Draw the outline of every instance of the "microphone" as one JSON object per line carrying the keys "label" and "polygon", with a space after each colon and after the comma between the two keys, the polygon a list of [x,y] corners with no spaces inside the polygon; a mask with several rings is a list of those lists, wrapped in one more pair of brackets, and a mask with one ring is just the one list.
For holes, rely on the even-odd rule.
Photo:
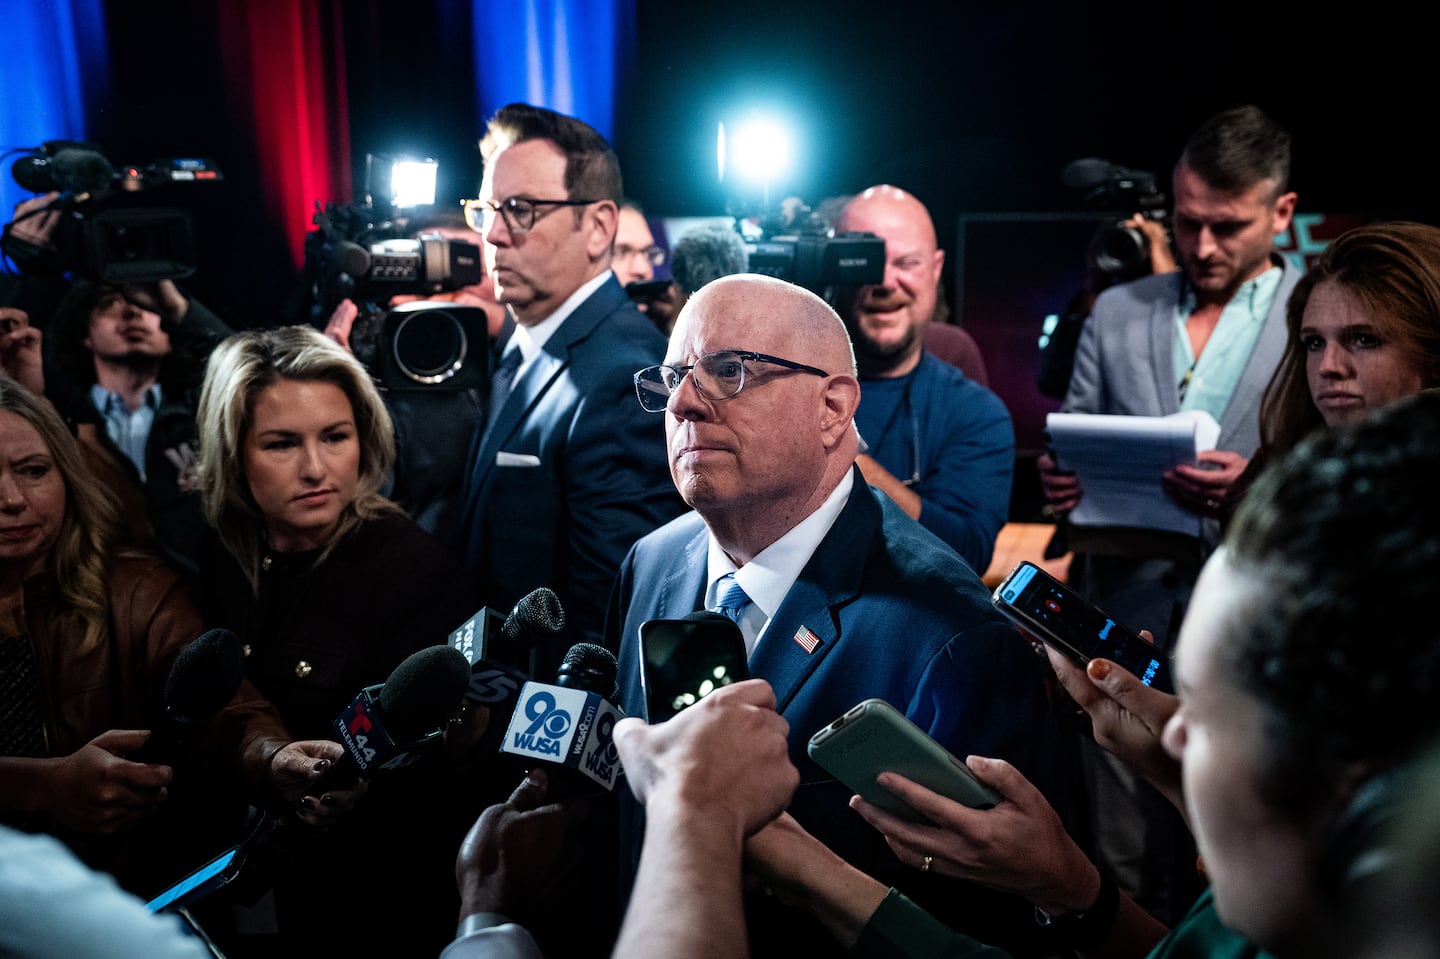
{"label": "microphone", "polygon": [[209,721],[229,702],[245,677],[246,668],[242,643],[234,633],[225,629],[212,629],[200,635],[183,649],[173,664],[164,688],[165,709],[162,720],[155,725],[150,737],[132,758],[136,761],[173,766],[204,734]]}
{"label": "microphone", "polygon": [[74,194],[91,194],[97,197],[108,194],[115,178],[115,171],[109,161],[97,151],[77,145],[69,145],[57,149],[53,154],[24,156],[16,160],[12,167],[12,176],[19,185],[32,193],[44,193],[53,190]]}
{"label": "microphone", "polygon": [[555,779],[582,784],[582,776],[608,791],[612,790],[619,771],[619,756],[613,741],[614,724],[625,715],[608,700],[615,698],[617,666],[614,656],[603,647],[582,642],[569,648],[558,670],[555,685],[526,681],[502,743],[500,751],[573,771]]}
{"label": "microphone", "polygon": [[1076,159],[1068,164],[1062,172],[1062,183],[1068,189],[1087,192],[1106,183],[1121,169],[1106,159],[1094,157]]}
{"label": "microphone", "polygon": [[471,667],[471,680],[465,696],[466,700],[496,708],[514,699],[520,688],[534,673],[534,650],[562,635],[566,624],[565,614],[556,594],[542,586],[523,596],[505,618],[489,607],[482,608],[449,636],[449,645],[462,653]]}
{"label": "microphone", "polygon": [[394,669],[384,684],[364,688],[332,723],[339,741],[345,748],[345,753],[306,793],[318,797],[326,791],[350,789],[360,780],[369,780],[376,772],[411,765],[440,740],[445,723],[458,706],[470,681],[470,665],[457,649],[438,644],[413,653]]}
{"label": "microphone", "polygon": [[691,295],[707,283],[724,276],[745,272],[748,264],[748,253],[743,239],[735,229],[727,225],[712,224],[691,229],[678,239],[672,252],[672,276],[685,295]]}

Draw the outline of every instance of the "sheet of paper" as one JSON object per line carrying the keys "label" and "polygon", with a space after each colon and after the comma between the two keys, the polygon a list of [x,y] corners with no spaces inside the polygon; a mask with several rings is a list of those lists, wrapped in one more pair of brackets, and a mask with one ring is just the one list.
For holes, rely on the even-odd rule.
{"label": "sheet of paper", "polygon": [[1047,415],[1047,429],[1058,466],[1076,472],[1084,494],[1069,519],[1076,526],[1115,526],[1144,528],[1200,536],[1202,519],[1180,507],[1163,492],[1160,474],[1180,463],[1194,463],[1197,452],[1214,448],[1219,436],[1219,425],[1207,411],[1187,411],[1164,417],[1061,413]]}

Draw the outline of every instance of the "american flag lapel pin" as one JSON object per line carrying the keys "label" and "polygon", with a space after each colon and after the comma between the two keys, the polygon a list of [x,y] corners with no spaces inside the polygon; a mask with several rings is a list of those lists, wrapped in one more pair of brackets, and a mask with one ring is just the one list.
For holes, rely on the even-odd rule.
{"label": "american flag lapel pin", "polygon": [[793,640],[808,654],[813,654],[820,643],[819,637],[811,631],[807,626],[801,625],[793,636]]}

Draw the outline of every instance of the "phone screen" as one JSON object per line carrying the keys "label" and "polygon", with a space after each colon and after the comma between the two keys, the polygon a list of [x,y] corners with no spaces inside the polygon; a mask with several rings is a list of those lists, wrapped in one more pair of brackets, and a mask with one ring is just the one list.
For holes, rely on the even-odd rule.
{"label": "phone screen", "polygon": [[146,903],[146,907],[153,912],[157,912],[173,904],[184,904],[202,893],[210,891],[206,883],[216,883],[235,858],[239,847],[235,847],[222,854],[204,866],[187,876]]}
{"label": "phone screen", "polygon": [[693,619],[647,621],[641,625],[642,673],[649,721],[653,723],[665,720],[719,688],[749,678],[743,637],[736,623],[721,615],[706,613]]}
{"label": "phone screen", "polygon": [[1073,658],[1078,654],[1082,664],[1095,657],[1110,659],[1135,675],[1145,684],[1168,691],[1174,691],[1166,656],[1136,633],[1119,624],[1072,590],[1032,564],[1022,563],[997,590],[995,596],[1001,609],[1018,615],[1023,625]]}

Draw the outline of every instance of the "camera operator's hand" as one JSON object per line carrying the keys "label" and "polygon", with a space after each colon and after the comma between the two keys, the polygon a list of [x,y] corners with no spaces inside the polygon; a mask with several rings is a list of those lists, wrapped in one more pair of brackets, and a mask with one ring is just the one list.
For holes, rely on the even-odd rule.
{"label": "camera operator's hand", "polygon": [[136,305],[157,314],[172,328],[179,323],[189,309],[189,301],[171,279],[165,279],[150,283],[136,284],[126,287],[125,294],[127,300]]}
{"label": "camera operator's hand", "polygon": [[1053,456],[1047,452],[1040,455],[1036,461],[1042,488],[1052,510],[1058,513],[1067,513],[1077,506],[1083,493],[1079,480],[1073,472],[1059,469]]}
{"label": "camera operator's hand", "polygon": [[41,250],[53,251],[52,237],[62,214],[53,207],[61,193],[52,191],[26,200],[16,205],[12,220],[4,229],[13,237],[30,244]]}
{"label": "camera operator's hand", "polygon": [[38,396],[43,396],[45,384],[41,351],[42,335],[40,330],[30,325],[25,311],[12,307],[0,307],[0,369],[17,382]]}
{"label": "camera operator's hand", "polygon": [[350,337],[354,323],[359,313],[358,306],[348,298],[341,300],[332,313],[323,332],[327,337],[351,352]]}
{"label": "camera operator's hand", "polygon": [[1135,214],[1126,221],[1125,226],[1138,230],[1145,236],[1150,256],[1152,273],[1157,274],[1174,272],[1180,268],[1171,251],[1169,238],[1162,223],[1139,214]]}

